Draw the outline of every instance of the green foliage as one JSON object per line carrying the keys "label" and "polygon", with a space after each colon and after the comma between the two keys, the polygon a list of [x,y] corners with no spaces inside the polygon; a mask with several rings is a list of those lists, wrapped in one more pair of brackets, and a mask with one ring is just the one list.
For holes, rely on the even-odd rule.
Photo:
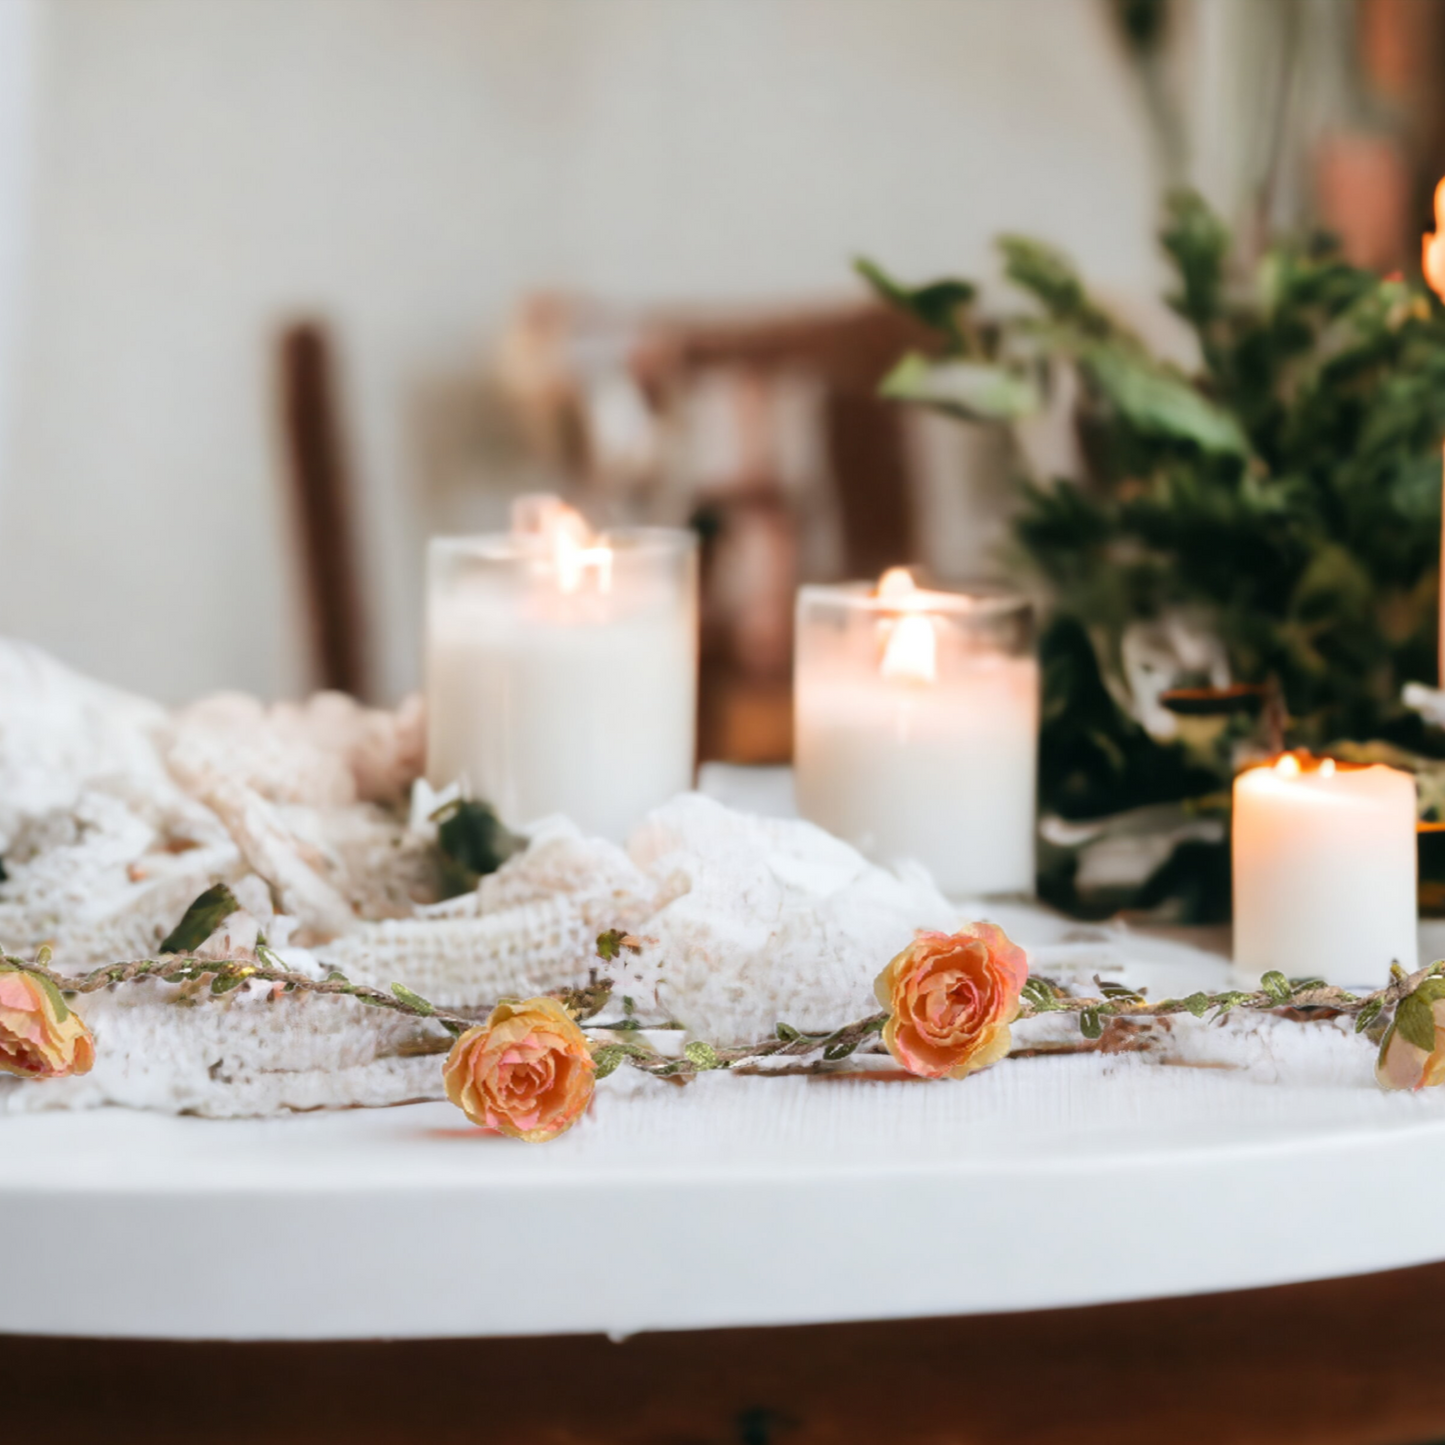
{"label": "green foliage", "polygon": [[961,354],[968,350],[965,335],[958,323],[958,313],[975,299],[977,289],[972,283],[955,279],[943,279],[912,289],[896,281],[875,263],[865,258],[855,260],[855,270],[874,290],[882,300],[911,315],[924,326],[942,333],[952,349]]}
{"label": "green foliage", "polygon": [[525,840],[507,829],[491,806],[467,799],[457,799],[443,806],[432,816],[437,825],[437,840],[446,897],[475,890],[479,878],[495,871],[510,857],[525,846]]}
{"label": "green foliage", "polygon": [[228,886],[223,883],[217,883],[197,897],[188,908],[178,924],[160,945],[161,954],[190,952],[201,946],[228,916],[237,911],[240,906]]}
{"label": "green foliage", "polygon": [[[1235,262],[1227,229],[1198,196],[1183,192],[1169,198],[1160,240],[1176,276],[1167,298],[1197,340],[1198,364],[1189,372],[1157,356],[1094,299],[1066,256],[1037,241],[1011,236],[1000,241],[1006,277],[1030,299],[1029,311],[986,326],[957,307],[940,333],[937,358],[905,357],[885,391],[952,414],[1011,421],[1043,369],[1073,368],[1080,382],[1076,423],[1086,470],[1080,482],[1024,476],[1015,541],[1052,596],[1042,642],[1045,688],[1040,785],[1044,809],[1074,820],[1203,797],[1227,786],[1238,730],[1162,741],[1141,727],[1121,658],[1128,629],[1187,613],[1221,641],[1235,682],[1278,686],[1294,746],[1372,740],[1438,756],[1445,748],[1399,700],[1403,682],[1435,679],[1441,484],[1440,438],[1445,432],[1445,313],[1421,288],[1352,267],[1327,238],[1279,241],[1248,274]],[[1227,907],[1227,874],[1201,845],[1141,902],[1184,897],[1186,915],[1219,916]],[[1044,892],[1071,907],[1067,859],[1045,857]],[[975,396],[1008,396],[1015,409],[978,403]],[[960,343],[971,335],[988,338],[982,351]]]}

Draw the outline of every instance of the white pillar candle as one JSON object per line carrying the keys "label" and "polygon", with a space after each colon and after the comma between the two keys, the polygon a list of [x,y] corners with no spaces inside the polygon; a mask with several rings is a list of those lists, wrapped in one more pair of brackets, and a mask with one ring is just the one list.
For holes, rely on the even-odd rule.
{"label": "white pillar candle", "polygon": [[1031,608],[1024,599],[916,589],[907,573],[895,568],[875,589],[865,584],[804,587],[799,594],[795,678],[795,784],[800,813],[882,862],[913,860],[926,865],[943,891],[956,897],[1032,892],[1035,884],[1034,850],[1039,678],[1033,648]]}
{"label": "white pillar candle", "polygon": [[1391,962],[1410,970],[1417,966],[1417,911],[1416,788],[1410,775],[1382,766],[1356,767],[1292,753],[1237,775],[1233,791],[1234,954],[1236,969],[1252,987],[1266,971],[1276,970],[1288,977],[1317,976],[1337,985],[1377,987],[1386,980]]}
{"label": "white pillar candle", "polygon": [[551,813],[565,813],[587,833],[620,840],[647,811],[693,785],[697,656],[697,578],[695,538],[687,531],[631,528],[595,538],[578,513],[553,498],[522,498],[510,534],[435,539],[430,543],[426,660],[429,782],[437,789],[460,780],[469,795],[492,804],[507,823],[519,827]]}

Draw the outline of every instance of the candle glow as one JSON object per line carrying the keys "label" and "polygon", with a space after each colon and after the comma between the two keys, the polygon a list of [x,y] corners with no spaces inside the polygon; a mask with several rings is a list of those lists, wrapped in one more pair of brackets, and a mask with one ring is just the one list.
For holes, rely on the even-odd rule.
{"label": "candle glow", "polygon": [[[905,679],[923,683],[934,683],[937,677],[937,634],[932,617],[914,612],[909,612],[897,619],[880,622],[879,629],[885,644],[879,670],[883,677]],[[925,599],[906,568],[895,568],[887,570],[879,580],[877,597],[902,608],[918,605]]]}
{"label": "candle glow", "polygon": [[560,592],[571,595],[579,591],[590,572],[599,593],[611,591],[613,550],[594,533],[581,513],[556,497],[544,494],[528,494],[516,499],[512,505],[511,524],[512,535],[520,545],[535,548],[552,568]]}

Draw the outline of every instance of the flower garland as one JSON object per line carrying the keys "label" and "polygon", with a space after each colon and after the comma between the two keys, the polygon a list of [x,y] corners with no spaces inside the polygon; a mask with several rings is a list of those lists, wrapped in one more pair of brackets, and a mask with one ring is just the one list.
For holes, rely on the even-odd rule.
{"label": "flower garland", "polygon": [[[647,1074],[680,1083],[714,1069],[762,1076],[827,1072],[864,1046],[884,1050],[907,1075],[925,1079],[962,1078],[1012,1053],[1011,1023],[1051,1013],[1075,1016],[1083,1042],[1015,1051],[1015,1057],[1103,1046],[1111,1029],[1129,1030],[1131,1023],[1181,1014],[1218,1020],[1239,1009],[1299,1017],[1353,1016],[1356,1031],[1379,1040],[1375,1077],[1384,1089],[1416,1089],[1445,1081],[1445,961],[1410,974],[1395,967],[1389,984],[1363,996],[1311,979],[1266,974],[1258,991],[1203,992],[1151,1003],[1141,991],[1099,980],[1099,996],[1075,996],[1050,979],[1029,975],[1025,954],[995,925],[978,922],[952,935],[924,931],[888,963],[874,985],[882,1011],[827,1033],[807,1033],[780,1022],[770,1039],[726,1048],[694,1039],[676,1056],[661,1053],[638,1038],[642,1028],[627,1005],[622,1019],[597,1021],[613,998],[610,980],[595,977],[587,987],[527,1000],[501,1000],[484,1020],[438,1008],[399,983],[387,991],[350,981],[336,970],[323,980],[289,970],[263,942],[249,959],[209,959],[190,952],[104,966],[82,976],[53,973],[46,948],[32,962],[0,953],[0,1072],[38,1081],[88,1073],[95,1061],[95,1041],[70,999],[144,978],[207,987],[221,996],[253,980],[271,983],[276,994],[300,991],[336,995],[436,1023],[454,1038],[441,1072],[447,1096],[478,1127],[534,1143],[557,1138],[587,1113],[597,1082],[624,1063]],[[597,954],[603,964],[640,945],[631,936],[615,929],[598,937]]]}

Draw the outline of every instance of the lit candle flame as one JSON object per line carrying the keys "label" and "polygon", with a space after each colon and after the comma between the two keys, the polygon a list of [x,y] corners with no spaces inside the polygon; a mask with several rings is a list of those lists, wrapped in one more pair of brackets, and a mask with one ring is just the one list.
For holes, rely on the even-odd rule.
{"label": "lit candle flame", "polygon": [[595,572],[597,590],[604,593],[611,590],[613,549],[599,541],[581,513],[551,494],[524,494],[513,502],[511,519],[513,536],[534,543],[545,554],[550,554],[559,590],[565,594],[573,594],[579,590],[589,569]]}
{"label": "lit candle flame", "polygon": [[1426,282],[1437,295],[1445,300],[1445,177],[1437,185],[1434,196],[1435,231],[1424,235],[1422,239],[1422,268]]}
{"label": "lit candle flame", "polygon": [[1292,753],[1282,755],[1274,765],[1274,771],[1281,776],[1294,778],[1301,775],[1301,765],[1299,759]]}
{"label": "lit candle flame", "polygon": [[[885,624],[887,639],[880,666],[881,676],[930,683],[937,680],[937,635],[933,617],[920,613],[912,613]],[[907,568],[892,568],[883,573],[875,593],[881,599],[906,606],[910,597],[918,590]]]}
{"label": "lit candle flame", "polygon": [[917,592],[917,587],[909,569],[904,567],[894,567],[886,570],[880,578],[876,588],[876,595],[880,598],[892,600]]}

